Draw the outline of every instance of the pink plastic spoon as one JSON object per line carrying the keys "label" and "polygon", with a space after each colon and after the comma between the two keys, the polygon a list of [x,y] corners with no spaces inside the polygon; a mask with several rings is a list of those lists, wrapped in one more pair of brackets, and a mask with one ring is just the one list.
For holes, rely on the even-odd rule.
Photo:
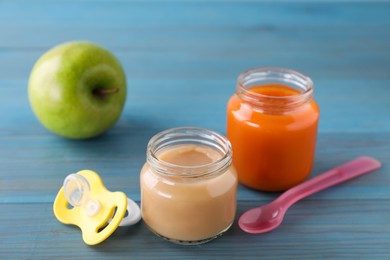
{"label": "pink plastic spoon", "polygon": [[372,171],[381,167],[381,163],[375,159],[370,157],[360,157],[355,159],[315,177],[286,191],[275,200],[267,205],[251,209],[242,214],[238,222],[241,229],[249,233],[256,234],[267,232],[277,228],[282,222],[285,214],[289,207],[303,198],[337,184],[359,176]]}

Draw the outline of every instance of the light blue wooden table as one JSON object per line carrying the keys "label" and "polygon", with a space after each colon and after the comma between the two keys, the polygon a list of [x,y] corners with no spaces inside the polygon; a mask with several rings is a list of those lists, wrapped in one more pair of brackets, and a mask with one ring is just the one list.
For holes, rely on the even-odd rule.
{"label": "light blue wooden table", "polygon": [[[201,259],[288,259],[390,259],[390,2],[316,1],[124,1],[64,1],[26,1],[2,0],[0,7],[0,259],[7,259]],[[277,66],[293,68],[312,77],[315,83],[315,96],[321,108],[321,118],[313,176],[360,155],[376,156],[383,164],[383,169],[307,198],[289,210],[284,223],[275,231],[261,235],[249,235],[239,229],[237,223],[222,237],[208,244],[186,247],[168,243],[153,235],[142,222],[135,226],[118,230],[102,244],[91,247],[84,244],[78,229],[58,223],[52,212],[53,200],[66,175],[82,169],[92,169],[100,173],[109,190],[121,190],[139,203],[139,172],[145,160],[146,143],[154,134],[167,128],[190,125],[209,128],[225,134],[225,104],[235,88],[236,76],[245,70],[261,66]],[[27,82],[32,65],[45,51],[56,44],[75,39],[83,39],[100,43],[115,53],[124,66],[128,80],[128,99],[122,116],[114,128],[100,138],[84,141],[73,141],[60,138],[44,129],[33,115],[27,99]],[[279,194],[255,192],[239,186],[237,217],[249,208],[269,202]]]}

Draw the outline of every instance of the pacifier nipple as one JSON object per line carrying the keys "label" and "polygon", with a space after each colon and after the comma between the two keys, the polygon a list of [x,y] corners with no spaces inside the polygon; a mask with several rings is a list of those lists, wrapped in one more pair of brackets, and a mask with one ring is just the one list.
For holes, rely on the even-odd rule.
{"label": "pacifier nipple", "polygon": [[69,174],[65,179],[63,184],[64,192],[65,196],[69,203],[74,207],[81,206],[85,211],[88,216],[93,216],[98,213],[100,209],[100,202],[90,197],[90,187],[89,183],[86,178],[81,175],[75,174]]}

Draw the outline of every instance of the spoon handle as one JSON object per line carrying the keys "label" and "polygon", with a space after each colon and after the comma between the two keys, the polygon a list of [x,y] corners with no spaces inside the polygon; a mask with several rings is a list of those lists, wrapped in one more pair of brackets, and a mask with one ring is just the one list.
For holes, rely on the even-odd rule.
{"label": "spoon handle", "polygon": [[377,160],[373,158],[369,157],[363,156],[350,161],[319,175],[292,188],[282,194],[277,200],[282,201],[286,206],[290,206],[299,200],[322,190],[340,183],[359,176],[372,171],[381,167],[381,163]]}

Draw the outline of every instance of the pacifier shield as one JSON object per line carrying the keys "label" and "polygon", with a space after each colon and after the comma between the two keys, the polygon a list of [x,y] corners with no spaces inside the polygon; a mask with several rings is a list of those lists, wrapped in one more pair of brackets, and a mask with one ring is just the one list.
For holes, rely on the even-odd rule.
{"label": "pacifier shield", "polygon": [[[139,210],[138,204],[128,199],[126,195],[122,192],[111,192],[105,188],[101,179],[96,172],[89,170],[83,170],[75,174],[71,174],[67,176],[62,187],[58,193],[54,202],[53,209],[56,217],[61,223],[76,225],[81,229],[84,242],[89,245],[95,245],[107,239],[116,229],[121,223],[125,215],[126,211],[130,211],[130,207],[128,207],[128,201],[131,201],[132,207],[136,206]],[[133,215],[132,221],[128,222],[131,211],[122,225],[129,225],[137,223],[141,215],[132,209]],[[69,204],[73,205],[70,209]]]}

